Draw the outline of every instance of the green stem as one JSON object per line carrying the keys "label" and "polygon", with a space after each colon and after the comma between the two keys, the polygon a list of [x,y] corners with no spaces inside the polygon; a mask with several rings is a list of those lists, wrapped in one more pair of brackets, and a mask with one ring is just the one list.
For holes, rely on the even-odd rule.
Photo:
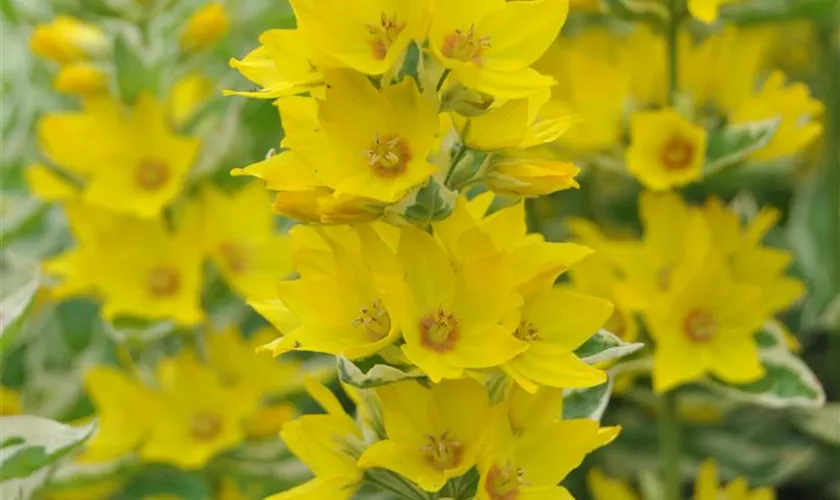
{"label": "green stem", "polygon": [[[664,500],[681,500],[680,453],[680,425],[678,411],[678,398],[674,389],[662,395],[662,411],[659,424],[659,446],[661,466],[664,482]],[[681,0],[669,0],[669,6],[670,16],[666,34],[667,38],[668,73],[668,104],[674,106],[679,88],[679,70],[678,59],[679,49],[678,45],[680,24],[683,6]]]}
{"label": "green stem", "polygon": [[[834,45],[836,22],[840,21],[840,16],[835,16],[825,20],[816,27],[820,54],[820,73],[825,75],[823,83],[823,99],[825,107],[824,144],[824,162],[822,176],[823,184],[828,191],[829,210],[836,214],[840,207],[840,53]],[[827,366],[840,366],[840,335],[834,335],[832,348],[827,350]],[[840,252],[840,217],[828,217],[833,225],[828,233],[833,235],[833,241],[829,243],[829,248],[835,252]],[[831,283],[840,283],[840,261],[835,260],[827,271],[832,277]],[[834,390],[840,391],[840,370],[833,370],[835,375],[831,385]]]}
{"label": "green stem", "polygon": [[659,424],[659,445],[661,465],[664,481],[664,500],[680,500],[681,496],[680,460],[680,425],[678,411],[678,400],[676,390],[671,390],[662,396],[662,411]]}
{"label": "green stem", "polygon": [[471,122],[468,120],[461,134],[461,143],[459,148],[452,160],[444,180],[444,185],[448,187],[451,178],[458,164],[465,155],[467,151],[466,138]]}
{"label": "green stem", "polygon": [[446,79],[450,73],[452,71],[448,68],[446,68],[443,72],[436,85],[436,92],[440,92]]}

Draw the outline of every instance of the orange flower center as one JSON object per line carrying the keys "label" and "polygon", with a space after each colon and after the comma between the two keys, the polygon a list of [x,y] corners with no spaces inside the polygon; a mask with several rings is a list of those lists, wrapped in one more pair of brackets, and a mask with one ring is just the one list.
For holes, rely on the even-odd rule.
{"label": "orange flower center", "polygon": [[522,471],[508,464],[504,467],[500,467],[495,464],[488,472],[484,487],[491,500],[516,500],[519,495],[519,488],[522,483]]}
{"label": "orange flower center", "polygon": [[676,171],[687,169],[691,166],[695,158],[695,148],[693,144],[687,140],[681,137],[675,136],[666,143],[661,153],[661,161],[663,165],[667,170]]}
{"label": "orange flower center", "polygon": [[448,433],[446,430],[441,436],[426,436],[427,443],[420,448],[428,461],[436,468],[442,470],[455,468],[459,465],[463,452],[463,445],[458,441],[448,437]]}
{"label": "orange flower center", "polygon": [[443,353],[453,350],[459,336],[458,322],[454,316],[443,311],[442,308],[439,308],[420,320],[420,329],[421,341],[424,346],[432,350]]}
{"label": "orange flower center", "polygon": [[464,61],[471,61],[477,64],[481,64],[484,51],[491,46],[490,37],[478,37],[475,32],[475,25],[471,25],[468,31],[456,30],[445,37],[441,51],[443,55],[449,58]]}
{"label": "orange flower center", "polygon": [[227,242],[220,245],[218,249],[225,262],[234,273],[240,273],[245,272],[248,268],[248,258],[246,249],[241,245],[231,242]]}
{"label": "orange flower center", "polygon": [[390,135],[381,135],[377,134],[370,149],[364,151],[364,154],[368,161],[369,166],[379,177],[390,178],[395,177],[405,172],[407,165],[411,159],[411,153],[407,143],[401,137]]}
{"label": "orange flower center", "polygon": [[152,295],[162,298],[174,296],[180,287],[180,278],[178,272],[170,267],[164,266],[159,266],[151,271],[147,277],[147,288]]}
{"label": "orange flower center", "polygon": [[222,421],[217,415],[208,413],[201,413],[194,416],[190,423],[190,433],[196,440],[203,441],[208,441],[217,437],[220,433],[222,429]]}
{"label": "orange flower center", "polygon": [[170,177],[168,164],[162,160],[151,158],[146,158],[139,162],[135,171],[135,183],[142,189],[148,191],[154,191],[160,189],[166,184]]}
{"label": "orange flower center", "polygon": [[405,23],[397,20],[396,15],[389,16],[383,12],[380,16],[380,20],[378,24],[368,24],[367,28],[372,38],[371,41],[373,56],[379,60],[384,60],[391,46],[405,27]]}
{"label": "orange flower center", "polygon": [[689,312],[685,317],[683,323],[683,329],[686,336],[691,340],[698,343],[705,343],[712,339],[716,334],[718,327],[718,323],[711,313],[702,309],[696,309]]}
{"label": "orange flower center", "polygon": [[375,342],[380,340],[386,337],[390,331],[391,327],[391,319],[389,313],[383,306],[380,299],[376,298],[370,307],[362,307],[360,316],[354,319],[351,324],[355,327],[363,327],[369,339]]}
{"label": "orange flower center", "polygon": [[532,323],[528,321],[522,321],[518,327],[514,332],[514,336],[519,339],[525,341],[529,342],[538,339],[538,335],[539,329]]}

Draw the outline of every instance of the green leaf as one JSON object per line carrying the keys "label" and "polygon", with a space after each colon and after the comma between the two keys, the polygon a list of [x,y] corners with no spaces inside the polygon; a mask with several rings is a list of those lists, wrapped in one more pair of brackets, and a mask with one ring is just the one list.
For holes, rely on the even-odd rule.
{"label": "green leaf", "polygon": [[339,378],[344,382],[358,388],[371,388],[410,379],[418,379],[426,376],[416,367],[399,367],[388,364],[379,356],[375,356],[354,362],[340,355],[337,359],[337,366]]}
{"label": "green leaf", "polygon": [[602,329],[589,339],[575,351],[576,355],[588,364],[593,364],[618,359],[630,355],[644,347],[644,343],[626,343],[614,334]]}
{"label": "green leaf", "polygon": [[[2,279],[4,286],[4,291],[9,289],[12,291],[0,299],[0,354],[4,353],[14,340],[22,324],[40,284],[40,272],[37,264],[6,256],[4,260]],[[7,273],[6,271],[8,267],[13,268]]]}
{"label": "green leaf", "polygon": [[112,498],[116,500],[127,500],[142,499],[157,496],[171,495],[184,500],[205,500],[213,497],[210,486],[205,475],[199,472],[182,471],[171,467],[160,465],[154,465],[146,468],[139,474],[135,476],[122,493]]}
{"label": "green leaf", "polygon": [[451,214],[454,208],[457,192],[450,190],[435,178],[431,178],[428,183],[417,191],[414,196],[405,202],[402,213],[406,220],[420,227],[425,227],[433,221],[443,220]]}
{"label": "green leaf", "polygon": [[708,141],[705,170],[709,173],[717,172],[745,160],[748,155],[762,148],[773,138],[781,123],[781,117],[776,117],[772,119],[754,122],[750,122],[734,125],[728,125],[710,133]]}
{"label": "green leaf", "polygon": [[755,0],[750,2],[723,4],[721,8],[720,16],[725,21],[738,24],[767,23],[789,21],[796,18],[806,18],[818,21],[829,19],[835,15],[837,7],[836,0]]}
{"label": "green leaf", "polygon": [[3,483],[0,487],[0,498],[24,498],[28,498],[46,479],[49,467],[68,454],[75,450],[91,437],[96,427],[95,423],[82,427],[73,427],[45,418],[33,416],[0,416],[0,442],[4,443],[0,451],[0,479]]}
{"label": "green leaf", "polygon": [[114,54],[117,84],[120,94],[125,102],[133,103],[143,91],[156,93],[157,79],[156,74],[140,55],[140,49],[130,44],[124,33],[116,36],[114,44]]}
{"label": "green leaf", "polygon": [[787,341],[783,327],[778,321],[773,320],[766,322],[756,335],[755,339],[759,347],[763,351],[773,351],[778,350],[788,352]]}
{"label": "green leaf", "polygon": [[563,414],[563,419],[578,419],[583,418],[600,421],[607,407],[611,396],[613,385],[613,381],[611,377],[606,382],[600,385],[588,388],[578,389],[568,389],[564,391]]}
{"label": "green leaf", "polygon": [[807,433],[832,445],[836,446],[840,446],[840,403],[831,403],[821,408],[817,408],[797,415],[793,422],[798,427]]}
{"label": "green leaf", "polygon": [[666,25],[670,16],[668,10],[663,2],[652,2],[645,0],[604,0],[604,2],[611,12],[621,19],[632,21],[640,21],[660,25]]}
{"label": "green leaf", "polygon": [[763,378],[753,383],[740,385],[729,385],[716,380],[710,379],[704,383],[710,388],[735,400],[772,408],[786,408],[790,407],[815,408],[822,406],[825,401],[825,393],[818,379],[802,360],[789,353],[777,350],[763,353],[763,362],[766,372]]}

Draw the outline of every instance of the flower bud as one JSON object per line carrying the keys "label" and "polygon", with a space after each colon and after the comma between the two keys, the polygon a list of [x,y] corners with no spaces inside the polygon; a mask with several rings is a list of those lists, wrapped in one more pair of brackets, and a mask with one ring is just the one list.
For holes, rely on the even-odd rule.
{"label": "flower bud", "polygon": [[35,54],[62,64],[83,61],[104,54],[108,48],[108,41],[106,36],[96,25],[90,24],[69,16],[57,16],[52,23],[38,25],[35,29],[30,40],[30,49]]}
{"label": "flower bud", "polygon": [[181,52],[192,53],[201,51],[215,44],[227,33],[230,23],[230,19],[224,6],[220,3],[213,3],[198,10],[187,20],[180,41]]}
{"label": "flower bud", "polygon": [[86,63],[76,63],[62,67],[55,79],[54,84],[54,89],[58,92],[82,96],[89,96],[103,93],[107,87],[107,75],[102,71],[90,64]]}
{"label": "flower bud", "polygon": [[530,158],[505,158],[492,164],[486,179],[486,183],[489,189],[499,194],[513,196],[536,197],[571,188],[580,188],[574,177],[579,173],[579,169],[571,163],[553,160]]}

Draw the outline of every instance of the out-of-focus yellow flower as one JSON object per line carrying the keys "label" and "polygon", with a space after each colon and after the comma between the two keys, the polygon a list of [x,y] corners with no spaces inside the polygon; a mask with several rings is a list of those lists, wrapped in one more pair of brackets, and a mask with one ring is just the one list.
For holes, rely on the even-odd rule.
{"label": "out-of-focus yellow flower", "polygon": [[774,491],[770,488],[760,488],[750,491],[745,477],[738,477],[734,479],[725,486],[721,486],[717,464],[712,460],[706,460],[700,467],[694,489],[694,500],[775,500],[776,496]]}
{"label": "out-of-focus yellow flower", "polygon": [[630,132],[631,144],[626,153],[627,168],[645,186],[654,190],[663,190],[684,185],[702,178],[707,146],[707,133],[703,128],[693,124],[671,109],[638,112],[631,116]]}
{"label": "out-of-focus yellow flower", "polygon": [[590,387],[606,381],[606,373],[588,365],[579,359],[573,351],[596,332],[610,316],[614,307],[606,300],[577,294],[558,288],[525,297],[520,316],[520,321],[513,334],[517,338],[528,343],[528,349],[507,362],[502,368],[520,385],[529,392],[536,392],[540,386],[563,388]]}
{"label": "out-of-focus yellow flower", "polygon": [[260,37],[260,46],[249,53],[242,60],[230,59],[230,65],[259,87],[251,91],[237,91],[225,90],[225,94],[267,99],[272,99],[307,92],[322,96],[324,83],[320,65],[323,57],[316,52],[311,42],[298,29],[288,30],[275,29],[264,32]]}
{"label": "out-of-focus yellow flower", "polygon": [[475,465],[490,420],[489,398],[484,386],[470,378],[434,384],[429,390],[412,380],[377,388],[388,439],[376,442],[364,451],[359,460],[359,468],[380,467],[397,473],[413,481],[426,491],[435,492],[440,490],[449,478],[460,476]]}
{"label": "out-of-focus yellow flower", "polygon": [[90,24],[70,16],[58,16],[49,24],[41,24],[36,27],[30,40],[30,49],[37,55],[64,64],[81,61],[104,54],[108,49],[108,41],[106,36],[96,25]]}
{"label": "out-of-focus yellow flower", "polygon": [[570,7],[573,9],[577,9],[591,11],[596,11],[600,9],[600,0],[570,0]]}
{"label": "out-of-focus yellow flower", "polygon": [[709,198],[702,210],[707,221],[712,239],[711,248],[729,262],[733,276],[736,280],[754,285],[760,288],[763,297],[760,308],[768,318],[786,309],[806,293],[804,282],[783,275],[785,270],[793,260],[793,256],[789,251],[763,246],[761,242],[765,235],[777,222],[780,216],[779,211],[772,209],[764,209],[743,229],[738,214],[725,206],[718,198]]}
{"label": "out-of-focus yellow flower", "polygon": [[111,319],[123,315],[153,319],[171,319],[177,323],[186,325],[199,323],[205,317],[200,305],[200,296],[202,273],[202,252],[187,232],[171,233],[166,230],[163,221],[142,221],[134,219],[128,219],[120,223],[118,229],[103,236],[99,254],[91,257],[100,261],[99,291],[104,298],[103,315]]}
{"label": "out-of-focus yellow flower", "polygon": [[285,403],[262,407],[246,419],[243,424],[246,434],[249,439],[270,439],[276,437],[282,428],[286,423],[291,421],[297,416],[298,412],[294,405]]}
{"label": "out-of-focus yellow flower", "polygon": [[[768,318],[761,307],[761,290],[757,287],[733,281],[724,264],[711,258],[700,270],[684,278],[675,279],[667,299],[658,301],[644,312],[645,320],[656,343],[653,367],[654,389],[658,392],[665,392],[679,385],[699,379],[710,373],[729,383],[748,383],[760,379],[764,373],[754,335]],[[674,276],[680,276],[682,269],[675,269]]]}
{"label": "out-of-focus yellow flower", "polygon": [[179,43],[181,51],[187,53],[199,52],[213,45],[226,35],[230,24],[230,18],[223,4],[218,1],[201,8],[192,14],[186,22]]}
{"label": "out-of-focus yellow flower", "polygon": [[169,96],[168,105],[170,116],[172,121],[176,127],[182,127],[193,117],[200,107],[211,95],[213,87],[213,83],[204,75],[197,73],[192,73],[178,80],[173,86]]}
{"label": "out-of-focus yellow flower", "polygon": [[733,124],[772,119],[778,116],[781,120],[779,128],[768,144],[750,155],[750,159],[758,161],[770,161],[789,156],[802,151],[821,135],[823,128],[822,123],[815,120],[823,113],[823,104],[811,96],[809,87],[803,83],[785,85],[785,75],[778,70],[770,75],[761,88],[742,102],[730,117]]}
{"label": "out-of-focus yellow flower", "polygon": [[80,192],[72,185],[53,171],[42,164],[36,163],[27,166],[24,170],[24,175],[31,193],[40,199],[49,202],[66,200],[74,197]]}
{"label": "out-of-focus yellow flower", "polygon": [[259,389],[262,394],[268,396],[283,396],[303,389],[304,372],[299,362],[285,359],[274,359],[268,355],[256,353],[257,348],[274,339],[276,333],[270,328],[264,328],[254,333],[249,339],[245,339],[235,328],[228,328],[218,332],[209,332],[206,336],[207,355],[209,364],[218,371],[225,382],[231,384],[239,384]]}
{"label": "out-of-focus yellow flower", "polygon": [[593,468],[587,475],[587,485],[593,500],[640,500],[640,498],[626,482],[608,477],[598,468]]}
{"label": "out-of-focus yellow flower", "polygon": [[353,418],[346,414],[337,398],[325,387],[313,381],[307,381],[307,390],[327,413],[321,414],[305,415],[283,426],[281,437],[292,453],[311,470],[315,478],[295,488],[270,496],[265,500],[314,500],[325,499],[348,500],[354,495],[362,479],[362,475],[351,452],[363,445],[363,437]]}
{"label": "out-of-focus yellow flower", "polygon": [[[269,209],[271,197],[259,183],[254,182],[236,192],[228,194],[208,185],[202,190],[198,230],[206,251],[220,271],[224,279],[241,295],[251,300],[257,300],[272,297],[276,294],[276,283],[292,271],[288,237],[279,233],[275,227],[275,221]],[[244,220],[240,214],[249,214]]]}
{"label": "out-of-focus yellow flower", "polygon": [[114,368],[103,366],[98,366],[89,369],[85,374],[85,388],[97,410],[98,425],[97,431],[87,444],[82,460],[87,461],[104,461],[117,458],[134,450],[138,447],[148,431],[149,423],[145,415],[155,404],[155,394],[143,386],[123,372]]}
{"label": "out-of-focus yellow flower", "polygon": [[346,70],[328,74],[327,98],[319,106],[319,120],[329,143],[326,161],[321,161],[319,174],[339,195],[346,194],[389,202],[397,201],[412,187],[419,185],[435,171],[436,167],[427,162],[427,157],[439,125],[435,104],[422,97],[411,77],[378,92],[366,77]]}
{"label": "out-of-focus yellow flower", "polygon": [[[529,68],[542,55],[557,36],[566,19],[568,11],[568,0],[541,0],[529,2],[505,2],[501,0],[465,0],[461,2],[438,1],[434,3],[433,15],[429,30],[429,43],[432,51],[446,69],[451,70],[451,77],[472,89],[502,98],[521,98],[547,88],[553,83],[551,78]],[[523,32],[522,25],[531,27]]]}
{"label": "out-of-focus yellow flower", "polygon": [[238,445],[245,437],[243,426],[246,418],[256,410],[260,393],[252,387],[224,384],[220,376],[208,366],[199,362],[194,352],[186,349],[178,357],[164,359],[158,366],[157,379],[160,390],[155,404],[141,412],[149,427],[140,452],[141,457],[146,461],[163,462],[187,469],[201,468],[215,455]]}
{"label": "out-of-focus yellow flower", "polygon": [[103,299],[103,315],[110,319],[120,316],[153,319],[169,319],[185,325],[199,323],[203,317],[200,300],[202,250],[187,232],[170,233],[162,220],[141,220],[104,213],[87,205],[75,203],[67,207],[71,228],[77,240],[77,247],[48,261],[44,266],[46,272],[59,276],[64,280],[56,291],[61,296],[95,293]]}
{"label": "out-of-focus yellow flower", "polygon": [[689,11],[693,17],[707,24],[712,23],[717,19],[721,5],[731,2],[733,0],[688,0],[688,7]]}
{"label": "out-of-focus yellow flower", "polygon": [[[111,211],[149,218],[160,214],[165,205],[178,195],[200,146],[198,139],[175,135],[170,128],[162,106],[149,94],[142,94],[129,115],[125,113],[119,102],[108,99],[93,99],[85,101],[85,110],[78,112],[46,115],[39,123],[39,141],[44,152],[55,164],[87,179],[83,197],[88,203]],[[97,141],[90,141],[90,137],[97,137]]]}
{"label": "out-of-focus yellow flower", "polygon": [[16,390],[10,389],[4,386],[0,386],[0,416],[15,415],[22,413],[22,404],[20,395]]}
{"label": "out-of-focus yellow flower", "polygon": [[54,83],[55,90],[62,93],[78,95],[87,97],[103,93],[107,88],[107,75],[102,71],[90,64],[81,62],[63,66],[56,77]]}
{"label": "out-of-focus yellow flower", "polygon": [[348,67],[365,74],[378,75],[392,69],[402,56],[411,41],[425,38],[431,8],[430,0],[417,0],[409,2],[394,2],[390,0],[371,0],[352,4],[339,0],[291,0],[299,28],[313,46],[319,47],[331,67]]}
{"label": "out-of-focus yellow flower", "polygon": [[574,177],[581,171],[571,163],[547,159],[510,157],[500,159],[492,163],[485,181],[488,188],[498,194],[509,196],[537,197],[572,188],[580,188]]}

